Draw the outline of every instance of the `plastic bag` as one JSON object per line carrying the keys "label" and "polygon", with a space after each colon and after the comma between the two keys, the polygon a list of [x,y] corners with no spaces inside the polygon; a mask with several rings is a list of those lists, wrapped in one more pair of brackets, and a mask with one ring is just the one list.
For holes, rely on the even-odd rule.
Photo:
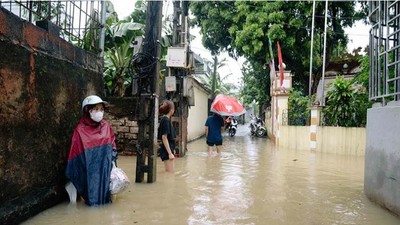
{"label": "plastic bag", "polygon": [[76,203],[77,195],[77,191],[75,187],[72,183],[73,182],[68,182],[65,186],[65,188],[69,196],[69,198],[71,203]]}
{"label": "plastic bag", "polygon": [[120,168],[116,167],[115,162],[112,162],[113,166],[111,171],[110,180],[110,193],[113,194],[121,193],[123,191],[129,186],[130,182],[128,177],[124,171]]}

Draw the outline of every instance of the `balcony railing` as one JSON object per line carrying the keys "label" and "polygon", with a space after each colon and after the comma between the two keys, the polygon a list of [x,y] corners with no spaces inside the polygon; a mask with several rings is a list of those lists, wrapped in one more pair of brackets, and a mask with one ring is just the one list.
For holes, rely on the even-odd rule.
{"label": "balcony railing", "polygon": [[58,0],[48,1],[20,1],[16,0],[12,1],[5,1],[0,1],[0,6],[25,20],[34,24],[39,21],[48,21],[60,28],[60,37],[73,44],[83,48],[97,53],[101,53],[104,37],[104,28],[105,14],[104,10],[105,8],[105,0],[101,0],[63,1]]}

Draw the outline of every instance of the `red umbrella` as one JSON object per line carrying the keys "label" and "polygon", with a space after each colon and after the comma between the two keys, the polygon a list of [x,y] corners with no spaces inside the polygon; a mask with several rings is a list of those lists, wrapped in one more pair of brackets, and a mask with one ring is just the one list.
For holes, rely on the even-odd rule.
{"label": "red umbrella", "polygon": [[239,101],[239,100],[233,97],[220,94],[216,96],[216,97],[211,105],[211,107],[210,111],[218,114],[224,116],[238,116],[244,114],[246,111],[242,105]]}

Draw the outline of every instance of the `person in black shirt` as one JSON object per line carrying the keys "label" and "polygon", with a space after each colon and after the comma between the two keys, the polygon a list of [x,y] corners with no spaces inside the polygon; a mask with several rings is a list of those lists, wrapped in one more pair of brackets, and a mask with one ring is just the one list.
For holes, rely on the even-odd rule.
{"label": "person in black shirt", "polygon": [[174,155],[176,134],[171,122],[171,117],[174,113],[175,109],[174,103],[170,100],[166,100],[160,105],[159,112],[161,116],[160,124],[158,130],[158,138],[161,142],[160,151],[159,150],[161,160],[164,162],[166,172],[174,172],[174,163],[173,161],[175,157]]}

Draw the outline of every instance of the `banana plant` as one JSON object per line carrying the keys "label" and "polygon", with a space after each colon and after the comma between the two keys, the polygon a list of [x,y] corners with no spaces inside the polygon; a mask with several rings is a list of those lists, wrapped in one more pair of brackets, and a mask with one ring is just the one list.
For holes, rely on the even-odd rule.
{"label": "banana plant", "polygon": [[126,86],[130,84],[132,78],[131,78],[127,72],[128,67],[131,59],[134,53],[133,50],[133,42],[136,36],[144,35],[143,34],[144,25],[138,23],[123,21],[116,21],[107,27],[106,33],[105,50],[104,58],[105,62],[104,67],[104,76],[105,84],[110,94],[114,96],[118,96],[122,97],[124,95]]}
{"label": "banana plant", "polygon": [[[222,78],[221,79],[221,75],[217,72],[215,74],[213,73],[210,77],[206,77],[200,76],[199,78],[204,86],[209,90],[213,90],[213,80],[215,76],[215,89],[213,94],[216,96],[216,95],[221,94],[233,95],[234,94],[229,92],[234,88],[232,83],[228,83],[229,77],[233,74],[229,74]],[[226,65],[227,61],[225,57],[224,59],[218,62],[217,67],[218,69]],[[214,68],[213,64],[211,67]]]}

